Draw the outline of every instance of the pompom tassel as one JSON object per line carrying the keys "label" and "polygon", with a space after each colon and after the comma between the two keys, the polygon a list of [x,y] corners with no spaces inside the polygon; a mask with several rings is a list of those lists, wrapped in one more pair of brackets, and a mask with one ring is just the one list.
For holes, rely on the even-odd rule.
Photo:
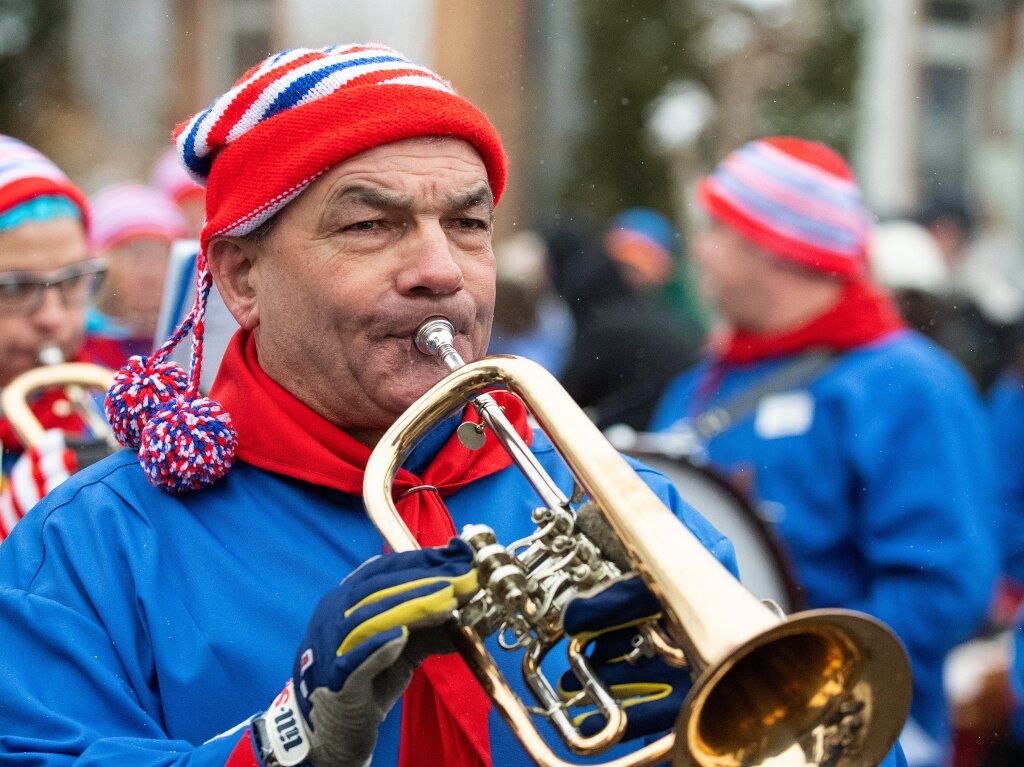
{"label": "pompom tassel", "polygon": [[178,398],[169,406],[156,412],[142,430],[139,452],[140,464],[153,485],[172,492],[195,490],[214,482],[227,473],[233,463],[237,446],[237,435],[229,416],[219,404],[206,398],[191,400]]}
{"label": "pompom tassel", "polygon": [[167,407],[187,391],[189,384],[188,374],[175,363],[153,356],[148,357],[134,356],[115,374],[114,382],[109,390],[104,403],[105,415],[118,442],[126,447],[139,449],[142,431],[152,416],[158,411]]}

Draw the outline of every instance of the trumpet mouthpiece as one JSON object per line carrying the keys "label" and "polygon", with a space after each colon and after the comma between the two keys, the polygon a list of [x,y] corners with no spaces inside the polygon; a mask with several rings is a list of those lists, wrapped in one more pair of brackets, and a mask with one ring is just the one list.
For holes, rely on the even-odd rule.
{"label": "trumpet mouthpiece", "polygon": [[452,345],[454,338],[454,327],[445,317],[436,317],[427,320],[420,326],[415,336],[415,344],[422,353],[429,355],[438,355],[443,345]]}
{"label": "trumpet mouthpiece", "polygon": [[47,366],[61,364],[65,361],[64,356],[59,346],[53,344],[44,346],[40,350],[38,356],[40,364]]}
{"label": "trumpet mouthpiece", "polygon": [[443,317],[435,317],[427,320],[420,326],[415,336],[415,343],[420,352],[427,355],[438,356],[452,372],[466,364],[453,345],[454,339],[454,328],[450,321]]}

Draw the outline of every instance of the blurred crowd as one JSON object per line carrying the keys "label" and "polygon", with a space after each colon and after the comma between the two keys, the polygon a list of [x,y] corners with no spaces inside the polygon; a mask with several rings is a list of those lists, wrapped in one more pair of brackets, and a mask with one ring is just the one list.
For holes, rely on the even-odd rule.
{"label": "blurred crowd", "polygon": [[[669,457],[721,476],[741,494],[778,542],[806,607],[852,607],[883,618],[903,640],[914,668],[913,703],[902,741],[912,767],[985,767],[1024,763],[1024,707],[1012,633],[1024,591],[1024,253],[962,200],[937,200],[902,218],[873,222],[845,160],[821,145],[792,138],[756,141],[732,154],[700,185],[696,219],[685,234],[665,211],[628,207],[605,222],[568,209],[494,246],[499,286],[490,352],[526,356],[548,369],[603,430],[628,429],[638,444],[657,433],[679,437]],[[154,350],[172,243],[196,238],[203,222],[204,190],[191,180],[170,150],[155,160],[150,179],[113,184],[87,198],[52,162],[19,140],[0,136],[0,388],[42,365],[86,361],[110,370]],[[47,491],[90,460],[83,446],[99,437],[90,418],[77,412],[66,389],[34,392],[28,404],[45,434],[34,441],[6,416],[0,423],[5,480],[0,505],[0,540]]]}

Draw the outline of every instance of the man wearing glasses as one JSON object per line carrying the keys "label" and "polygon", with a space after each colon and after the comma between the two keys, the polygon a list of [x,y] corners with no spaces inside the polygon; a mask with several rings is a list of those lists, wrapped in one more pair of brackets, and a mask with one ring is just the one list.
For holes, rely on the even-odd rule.
{"label": "man wearing glasses", "polygon": [[[103,263],[90,257],[87,242],[88,212],[84,196],[55,165],[36,150],[9,136],[0,135],[0,388],[7,386],[14,378],[40,365],[44,349],[52,358],[67,360],[89,359],[84,344],[85,311]],[[44,441],[28,450],[6,417],[0,417],[0,437],[4,480],[0,500],[0,540],[6,537],[11,528],[38,499],[76,468],[74,455],[65,449],[63,434],[82,434],[86,424],[73,412],[62,390],[46,391],[29,406],[47,433]]]}

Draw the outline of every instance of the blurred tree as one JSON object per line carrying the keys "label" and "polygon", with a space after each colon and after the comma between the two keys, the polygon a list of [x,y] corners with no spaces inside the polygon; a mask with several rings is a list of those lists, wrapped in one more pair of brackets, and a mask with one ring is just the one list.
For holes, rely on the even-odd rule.
{"label": "blurred tree", "polygon": [[645,135],[651,105],[671,84],[689,80],[706,88],[715,103],[715,116],[696,147],[705,166],[709,168],[728,151],[760,135],[789,133],[827,142],[843,152],[849,152],[852,135],[861,3],[856,0],[606,0],[577,3],[583,33],[588,114],[561,187],[561,201],[568,207],[583,209],[600,221],[625,207],[642,204],[673,216],[676,205],[666,162]]}
{"label": "blurred tree", "polygon": [[606,0],[578,3],[579,22],[583,30],[584,80],[582,86],[589,95],[587,122],[572,153],[573,161],[568,164],[569,174],[562,185],[562,198],[568,207],[585,209],[595,217],[604,221],[626,206],[639,205],[654,208],[671,215],[674,207],[669,188],[669,177],[664,163],[643,142],[646,110],[671,80],[695,78],[697,71],[691,62],[690,42],[694,39],[700,19],[691,0]]}
{"label": "blurred tree", "polygon": [[37,141],[37,136],[48,115],[47,106],[66,101],[66,26],[68,14],[68,0],[0,0],[0,132],[9,133],[36,145],[46,152],[45,141]]}

